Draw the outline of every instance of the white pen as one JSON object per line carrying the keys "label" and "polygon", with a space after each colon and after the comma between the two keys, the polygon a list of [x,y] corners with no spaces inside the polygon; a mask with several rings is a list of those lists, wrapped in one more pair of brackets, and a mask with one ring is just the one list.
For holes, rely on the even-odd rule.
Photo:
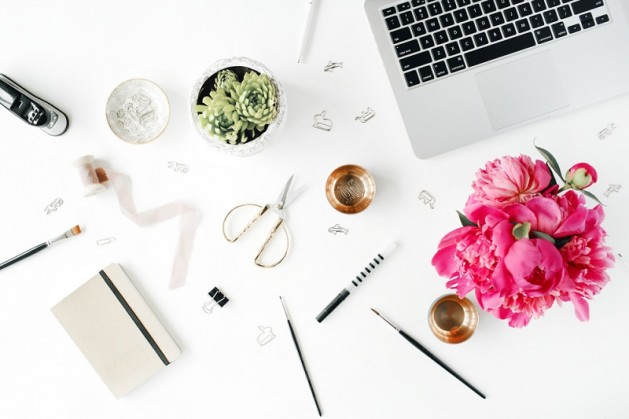
{"label": "white pen", "polygon": [[297,62],[300,63],[309,39],[310,35],[313,18],[315,5],[315,0],[307,0],[306,6],[307,8],[307,16],[305,24],[303,28],[300,47],[299,54]]}

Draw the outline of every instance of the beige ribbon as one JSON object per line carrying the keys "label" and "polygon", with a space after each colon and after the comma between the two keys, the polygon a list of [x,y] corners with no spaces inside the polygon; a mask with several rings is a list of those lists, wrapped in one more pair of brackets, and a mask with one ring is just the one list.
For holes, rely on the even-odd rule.
{"label": "beige ribbon", "polygon": [[155,224],[179,216],[180,231],[171,272],[170,288],[177,288],[183,286],[187,275],[189,262],[193,248],[194,239],[201,217],[199,211],[180,201],[174,201],[155,208],[139,212],[136,208],[133,198],[130,179],[125,175],[106,168],[94,168],[92,156],[85,156],[75,162],[77,167],[87,195],[100,192],[103,188],[94,193],[94,188],[89,188],[90,185],[103,184],[109,181],[115,191],[120,207],[121,213],[137,225],[142,227]]}

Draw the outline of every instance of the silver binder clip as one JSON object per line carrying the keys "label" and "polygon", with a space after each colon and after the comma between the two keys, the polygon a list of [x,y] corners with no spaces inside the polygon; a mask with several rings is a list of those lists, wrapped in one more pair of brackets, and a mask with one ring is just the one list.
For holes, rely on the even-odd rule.
{"label": "silver binder clip", "polygon": [[317,114],[314,116],[314,120],[313,127],[317,128],[322,130],[329,131],[333,128],[333,123],[330,119],[326,118],[326,112],[325,110],[320,113],[321,114]]}
{"label": "silver binder clip", "polygon": [[436,198],[429,192],[425,190],[422,190],[417,198],[425,204],[430,206],[431,209],[434,209],[435,201],[436,203]]}

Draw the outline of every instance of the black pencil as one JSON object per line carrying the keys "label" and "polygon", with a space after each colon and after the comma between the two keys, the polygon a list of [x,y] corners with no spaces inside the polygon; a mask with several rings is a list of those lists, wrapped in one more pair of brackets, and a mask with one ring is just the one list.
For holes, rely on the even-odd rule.
{"label": "black pencil", "polygon": [[401,335],[409,342],[427,356],[460,381],[482,398],[484,399],[487,397],[453,370],[418,342],[405,332],[391,322],[379,313],[379,312],[372,308],[371,310],[391,326],[398,331],[399,334]]}
{"label": "black pencil", "polygon": [[284,301],[280,295],[280,298],[285,314],[293,342],[298,353],[306,378],[317,409],[319,416],[322,416],[321,410],[313,387],[312,383],[301,352],[298,342],[287,311]]}

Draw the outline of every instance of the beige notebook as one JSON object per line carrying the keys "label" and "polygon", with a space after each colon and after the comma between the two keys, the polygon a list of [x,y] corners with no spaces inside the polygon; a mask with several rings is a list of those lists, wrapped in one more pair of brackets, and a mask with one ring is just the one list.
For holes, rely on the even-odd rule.
{"label": "beige notebook", "polygon": [[123,270],[119,264],[111,264],[50,309],[117,399],[128,393],[178,357],[180,350]]}

